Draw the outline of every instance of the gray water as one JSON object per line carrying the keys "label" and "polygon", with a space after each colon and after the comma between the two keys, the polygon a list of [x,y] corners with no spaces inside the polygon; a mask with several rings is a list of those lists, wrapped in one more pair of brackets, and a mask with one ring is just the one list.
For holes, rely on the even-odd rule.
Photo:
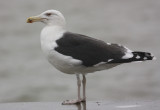
{"label": "gray water", "polygon": [[76,82],[76,76],[64,74],[54,68],[48,63],[43,54],[40,47],[40,42],[39,38],[40,32],[44,25],[40,23],[27,24],[26,21],[27,17],[39,14],[44,11],[50,9],[56,9],[61,11],[66,18],[68,30],[74,32],[84,34],[108,42],[119,43],[124,45],[133,50],[150,51],[157,57],[157,61],[149,61],[141,63],[124,64],[110,70],[87,74],[87,96],[88,100],[124,100],[137,99],[141,100],[152,99],[160,99],[160,60],[159,62],[160,53],[159,49],[160,45],[160,0],[40,0],[0,0],[0,102],[41,101],[63,101],[61,100],[76,98],[77,91]]}

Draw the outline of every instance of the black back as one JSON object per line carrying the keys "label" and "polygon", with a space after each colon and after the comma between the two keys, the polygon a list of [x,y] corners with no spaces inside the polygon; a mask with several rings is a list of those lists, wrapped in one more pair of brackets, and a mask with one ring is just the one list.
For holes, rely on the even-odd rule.
{"label": "black back", "polygon": [[75,59],[81,60],[83,65],[87,67],[90,67],[97,64],[101,62],[106,62],[110,59],[118,60],[122,58],[125,54],[126,49],[122,46],[116,45],[118,44],[113,44],[109,45],[106,43],[102,41],[89,37],[79,34],[72,33],[68,32],[64,33],[63,37],[57,40],[56,42],[58,46],[54,49],[58,52],[64,55],[73,57]]}

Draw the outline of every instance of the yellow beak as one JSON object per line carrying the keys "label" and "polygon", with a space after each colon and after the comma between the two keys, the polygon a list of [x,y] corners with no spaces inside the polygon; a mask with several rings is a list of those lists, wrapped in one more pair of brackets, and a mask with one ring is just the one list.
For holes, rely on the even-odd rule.
{"label": "yellow beak", "polygon": [[43,19],[41,17],[35,16],[31,16],[33,17],[29,17],[27,20],[27,23],[31,23],[41,21]]}

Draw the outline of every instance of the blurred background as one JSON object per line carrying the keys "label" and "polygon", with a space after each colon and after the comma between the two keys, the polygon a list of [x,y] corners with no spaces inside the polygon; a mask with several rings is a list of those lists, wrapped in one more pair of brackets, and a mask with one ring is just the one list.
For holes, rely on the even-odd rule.
{"label": "blurred background", "polygon": [[26,19],[31,16],[40,14],[40,13],[49,9],[55,9],[61,11],[66,18],[68,30],[74,32],[84,34],[107,42],[118,43],[126,46],[132,50],[138,50],[152,52],[157,57],[157,61],[149,61],[141,63],[124,64],[110,70],[93,73],[87,75],[87,100],[130,100],[155,100],[160,99],[160,60],[159,62],[160,53],[160,0],[40,0],[0,0],[0,102],[14,102],[37,101],[61,101],[67,99],[72,99],[77,97],[77,92],[76,77],[72,75],[63,74],[51,66],[46,59],[40,47],[40,33],[45,24],[40,23],[27,24]]}

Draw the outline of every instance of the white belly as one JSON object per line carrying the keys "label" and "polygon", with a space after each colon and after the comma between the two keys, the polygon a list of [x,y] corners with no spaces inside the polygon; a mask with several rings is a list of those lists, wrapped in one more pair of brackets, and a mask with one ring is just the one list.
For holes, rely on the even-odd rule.
{"label": "white belly", "polygon": [[47,57],[48,61],[56,68],[61,71],[65,73],[72,74],[74,74],[78,72],[81,67],[82,62],[79,60],[73,59],[72,57],[63,55],[53,50],[54,51],[50,51],[49,55]]}

